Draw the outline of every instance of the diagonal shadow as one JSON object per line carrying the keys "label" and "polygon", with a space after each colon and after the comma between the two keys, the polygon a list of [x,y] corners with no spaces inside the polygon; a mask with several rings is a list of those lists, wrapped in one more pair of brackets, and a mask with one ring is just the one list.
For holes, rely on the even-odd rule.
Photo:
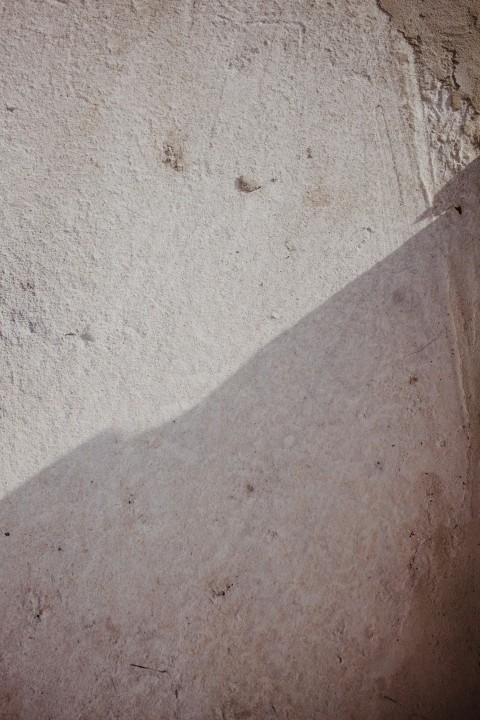
{"label": "diagonal shadow", "polygon": [[394,253],[269,344],[201,404],[169,424],[132,438],[105,431],[49,467],[3,501],[0,507],[0,546],[3,581],[2,617],[2,719],[202,718],[435,718],[476,717],[479,700],[478,663],[479,624],[475,591],[478,527],[474,491],[477,435],[473,409],[476,383],[474,310],[477,305],[479,161],[473,163],[437,196],[436,211],[442,214]]}

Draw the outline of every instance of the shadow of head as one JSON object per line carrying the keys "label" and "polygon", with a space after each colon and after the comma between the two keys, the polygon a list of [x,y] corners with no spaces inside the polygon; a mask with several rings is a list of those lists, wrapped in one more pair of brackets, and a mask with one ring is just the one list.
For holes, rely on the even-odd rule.
{"label": "shadow of head", "polygon": [[478,268],[478,253],[472,217],[478,218],[478,162],[437,196],[436,209],[460,205],[463,213],[445,213],[394,253],[269,344],[203,402],[171,423],[131,438],[107,431],[77,448],[7,497],[0,506],[0,548],[3,579],[2,626],[3,718],[258,718],[394,718],[408,712],[411,717],[452,718],[455,712],[470,712],[478,697],[472,527],[467,469],[469,440],[458,382],[459,348],[452,303],[452,257]]}

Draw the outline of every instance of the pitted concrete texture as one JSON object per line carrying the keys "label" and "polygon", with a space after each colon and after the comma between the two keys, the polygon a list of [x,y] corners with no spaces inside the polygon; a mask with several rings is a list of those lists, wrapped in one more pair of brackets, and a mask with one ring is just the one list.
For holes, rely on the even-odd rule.
{"label": "pitted concrete texture", "polygon": [[227,0],[17,1],[3,4],[0,51],[2,69],[1,152],[1,445],[0,562],[2,577],[0,644],[1,720],[266,720],[474,719],[479,714],[478,451],[479,160],[475,160],[473,95],[461,95],[422,61],[397,23],[372,0],[231,2]]}
{"label": "pitted concrete texture", "polygon": [[463,98],[470,101],[478,114],[480,110],[480,54],[479,50],[480,38],[480,0],[458,0],[454,2],[447,0],[379,0],[380,6],[390,15],[395,26],[417,50],[419,59],[426,65],[431,72],[450,87],[454,104],[458,105]]}

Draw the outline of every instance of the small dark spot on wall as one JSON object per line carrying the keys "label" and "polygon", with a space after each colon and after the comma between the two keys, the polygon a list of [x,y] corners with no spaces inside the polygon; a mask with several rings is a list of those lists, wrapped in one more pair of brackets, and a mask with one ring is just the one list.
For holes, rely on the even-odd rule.
{"label": "small dark spot on wall", "polygon": [[405,292],[401,289],[396,289],[392,295],[392,300],[394,304],[398,304],[402,303],[405,299]]}
{"label": "small dark spot on wall", "polygon": [[226,596],[227,592],[233,587],[233,583],[227,583],[224,587],[217,589],[213,588],[211,589],[212,595],[212,596],[217,597],[217,598]]}
{"label": "small dark spot on wall", "polygon": [[5,532],[5,534],[4,532],[5,536],[8,536],[6,537],[10,536],[10,532]]}
{"label": "small dark spot on wall", "polygon": [[85,332],[80,335],[80,337],[86,344],[88,343],[92,343],[96,340],[90,332]]}
{"label": "small dark spot on wall", "polygon": [[462,206],[458,205],[459,206],[455,206],[455,209],[458,213],[460,216],[462,213]]}
{"label": "small dark spot on wall", "polygon": [[235,182],[235,187],[239,190],[246,193],[250,193],[256,191],[262,187],[258,183],[251,179],[247,179],[244,175],[240,175]]}

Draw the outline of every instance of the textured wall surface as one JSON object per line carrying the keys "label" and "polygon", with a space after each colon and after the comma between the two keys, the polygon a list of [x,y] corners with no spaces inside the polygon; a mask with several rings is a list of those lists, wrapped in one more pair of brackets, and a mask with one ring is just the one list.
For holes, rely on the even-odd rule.
{"label": "textured wall surface", "polygon": [[470,103],[480,113],[480,58],[479,43],[480,21],[480,4],[479,0],[403,0],[379,0],[379,4],[391,17],[394,24],[414,48],[421,63],[426,64],[431,73],[448,85],[452,92],[452,101],[455,107],[459,108],[462,99]]}
{"label": "textured wall surface", "polygon": [[[432,40],[442,20],[437,11],[424,55],[411,43],[404,9],[386,1],[238,0],[5,0],[0,29],[1,94],[0,121],[1,186],[0,567],[2,572],[0,646],[0,720],[267,720],[384,720],[478,718],[479,708],[478,442],[479,162],[474,157],[479,125],[473,90],[456,88],[441,52]],[[459,19],[459,57],[479,28],[471,2]]]}

